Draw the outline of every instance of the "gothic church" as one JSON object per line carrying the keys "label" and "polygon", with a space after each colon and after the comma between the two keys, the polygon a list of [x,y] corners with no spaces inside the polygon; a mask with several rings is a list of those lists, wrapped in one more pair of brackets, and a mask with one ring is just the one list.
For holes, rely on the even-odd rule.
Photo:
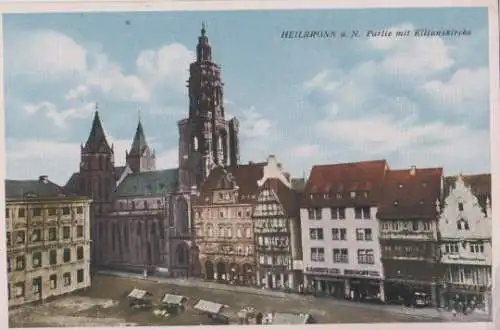
{"label": "gothic church", "polygon": [[114,149],[108,142],[97,109],[94,117],[90,134],[85,144],[81,146],[81,161],[79,171],[72,175],[65,187],[68,191],[86,195],[93,199],[92,208],[92,269],[102,268],[137,271],[163,272],[170,276],[188,276],[191,241],[191,201],[212,169],[217,166],[233,166],[239,163],[238,119],[226,120],[223,99],[223,85],[220,66],[212,61],[212,50],[203,25],[196,49],[196,60],[190,64],[188,85],[189,99],[189,116],[178,122],[179,132],[179,168],[157,170],[155,152],[148,146],[140,119],[130,150],[126,153],[125,166],[115,166]]}

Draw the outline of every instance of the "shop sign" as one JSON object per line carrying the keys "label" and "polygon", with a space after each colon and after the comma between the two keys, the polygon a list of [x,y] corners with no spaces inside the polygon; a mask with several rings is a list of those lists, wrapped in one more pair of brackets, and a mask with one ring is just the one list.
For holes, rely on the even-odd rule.
{"label": "shop sign", "polygon": [[359,270],[355,270],[345,269],[344,271],[344,275],[349,276],[360,276],[379,277],[380,275],[381,274],[377,271]]}
{"label": "shop sign", "polygon": [[338,275],[341,273],[340,269],[336,268],[332,268],[316,267],[306,267],[306,272],[320,275]]}
{"label": "shop sign", "polygon": [[447,255],[447,258],[451,260],[458,261],[484,261],[487,260],[483,257],[466,257],[458,255]]}

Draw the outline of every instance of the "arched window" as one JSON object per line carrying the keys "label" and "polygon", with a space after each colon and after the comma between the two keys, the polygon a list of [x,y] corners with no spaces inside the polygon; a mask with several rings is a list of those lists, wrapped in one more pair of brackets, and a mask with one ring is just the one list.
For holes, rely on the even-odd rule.
{"label": "arched window", "polygon": [[207,235],[208,237],[212,237],[213,235],[213,226],[209,224],[208,226],[207,224]]}
{"label": "arched window", "polygon": [[195,137],[193,137],[193,149],[194,151],[198,151],[199,148],[198,139],[195,135]]}

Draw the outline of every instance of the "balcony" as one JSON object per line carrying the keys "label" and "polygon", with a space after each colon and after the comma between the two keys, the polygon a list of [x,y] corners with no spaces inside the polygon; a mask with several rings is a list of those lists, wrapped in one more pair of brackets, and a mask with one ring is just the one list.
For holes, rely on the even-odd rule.
{"label": "balcony", "polygon": [[386,230],[379,232],[379,240],[412,240],[431,241],[436,240],[434,232],[430,231],[424,232],[420,231],[402,230],[395,230],[385,231]]}

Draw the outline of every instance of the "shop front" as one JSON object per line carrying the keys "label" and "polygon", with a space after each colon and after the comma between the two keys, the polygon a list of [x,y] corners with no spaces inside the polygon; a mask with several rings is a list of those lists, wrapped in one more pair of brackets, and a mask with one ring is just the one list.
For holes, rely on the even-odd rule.
{"label": "shop front", "polygon": [[445,284],[441,293],[442,307],[451,310],[455,310],[459,312],[464,312],[468,310],[478,310],[486,312],[489,312],[488,288],[484,286],[471,285]]}

